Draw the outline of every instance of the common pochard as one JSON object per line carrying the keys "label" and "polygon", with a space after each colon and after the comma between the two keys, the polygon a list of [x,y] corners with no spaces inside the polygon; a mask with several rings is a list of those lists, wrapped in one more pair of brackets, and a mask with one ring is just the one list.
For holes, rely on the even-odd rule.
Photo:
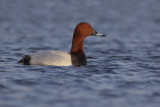
{"label": "common pochard", "polygon": [[72,46],[70,52],[59,51],[53,50],[47,51],[36,53],[29,55],[27,55],[17,63],[21,63],[25,65],[46,65],[63,66],[67,66],[74,65],[76,66],[87,65],[87,60],[84,52],[83,45],[84,39],[88,36],[94,35],[93,36],[105,37],[105,35],[100,33],[96,32],[90,24],[86,22],[82,22],[77,25],[74,31],[72,42]]}

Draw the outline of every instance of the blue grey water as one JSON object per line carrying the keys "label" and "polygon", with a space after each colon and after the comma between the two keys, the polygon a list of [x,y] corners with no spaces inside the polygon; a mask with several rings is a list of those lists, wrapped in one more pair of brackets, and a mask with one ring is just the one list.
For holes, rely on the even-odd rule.
{"label": "blue grey water", "polygon": [[[0,0],[0,107],[160,107],[160,8],[160,0]],[[107,35],[107,38],[93,37],[89,37],[85,39],[84,49],[88,60],[88,65],[80,67],[71,66],[67,67],[45,66],[38,65],[36,66],[29,66],[18,64],[17,63],[24,55],[41,51],[50,50],[60,50],[69,52],[70,50],[73,32],[74,29],[77,24],[84,21],[90,23],[98,31]]]}

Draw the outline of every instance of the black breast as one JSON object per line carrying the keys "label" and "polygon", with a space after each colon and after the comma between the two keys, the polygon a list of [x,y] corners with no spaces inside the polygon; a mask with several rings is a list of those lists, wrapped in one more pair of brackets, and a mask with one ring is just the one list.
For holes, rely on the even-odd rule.
{"label": "black breast", "polygon": [[71,58],[72,64],[76,66],[87,65],[87,60],[85,54],[79,54],[71,52],[70,55],[71,53]]}

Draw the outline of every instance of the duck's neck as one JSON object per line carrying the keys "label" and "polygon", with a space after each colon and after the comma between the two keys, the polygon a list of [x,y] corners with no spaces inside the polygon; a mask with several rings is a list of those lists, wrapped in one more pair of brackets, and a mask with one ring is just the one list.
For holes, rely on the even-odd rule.
{"label": "duck's neck", "polygon": [[78,37],[82,37],[77,34],[75,32],[73,38],[72,42],[72,46],[70,51],[71,53],[80,54],[84,54],[83,44],[84,40],[84,38],[80,38]]}
{"label": "duck's neck", "polygon": [[84,38],[81,38],[84,36],[80,35],[82,36],[78,35],[81,33],[74,33],[73,39],[72,42],[72,46],[70,51],[72,64],[77,66],[86,65],[87,65],[87,60],[84,52],[83,47]]}

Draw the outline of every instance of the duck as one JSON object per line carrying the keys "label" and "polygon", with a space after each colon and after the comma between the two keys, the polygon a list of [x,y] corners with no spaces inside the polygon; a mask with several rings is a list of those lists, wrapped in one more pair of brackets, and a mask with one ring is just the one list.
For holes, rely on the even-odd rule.
{"label": "duck", "polygon": [[75,27],[72,40],[72,44],[71,47],[70,52],[66,52],[62,51],[52,50],[42,52],[34,53],[29,55],[25,55],[20,61],[17,62],[26,65],[45,65],[62,66],[72,66],[70,65],[78,66],[87,65],[87,61],[83,46],[84,41],[86,37],[91,36],[105,37],[106,35],[99,33],[95,30],[94,29],[88,22],[81,22]]}

